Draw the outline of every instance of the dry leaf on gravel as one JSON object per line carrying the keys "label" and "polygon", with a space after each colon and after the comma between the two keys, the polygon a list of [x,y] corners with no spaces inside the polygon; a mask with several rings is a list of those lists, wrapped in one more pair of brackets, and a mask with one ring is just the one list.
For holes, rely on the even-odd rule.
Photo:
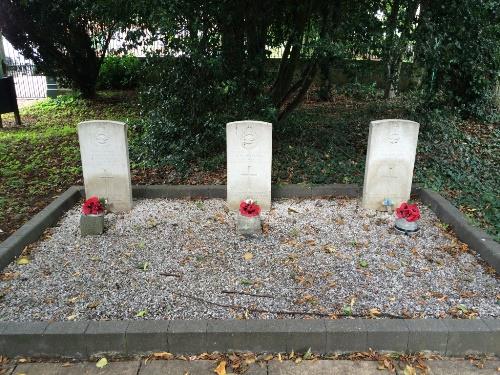
{"label": "dry leaf on gravel", "polygon": [[246,252],[243,256],[244,259],[248,261],[252,259],[253,258],[253,254],[250,252]]}

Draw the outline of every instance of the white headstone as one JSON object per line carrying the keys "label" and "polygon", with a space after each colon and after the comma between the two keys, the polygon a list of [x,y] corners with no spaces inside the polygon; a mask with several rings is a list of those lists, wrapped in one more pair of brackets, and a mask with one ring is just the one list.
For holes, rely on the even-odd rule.
{"label": "white headstone", "polygon": [[396,208],[401,202],[408,201],[410,197],[413,173],[419,129],[419,124],[413,121],[394,119],[374,121],[370,123],[363,190],[362,207],[371,209],[384,210],[383,199],[390,199]]}
{"label": "white headstone", "polygon": [[242,200],[251,199],[255,201],[265,210],[270,209],[271,203],[271,175],[272,153],[272,124],[264,122],[247,120],[228,123],[226,128],[227,144],[227,200],[229,208],[234,210],[238,209]]}
{"label": "white headstone", "polygon": [[108,209],[113,212],[122,212],[132,210],[132,194],[127,135],[127,127],[123,122],[95,120],[78,123],[78,132],[86,197],[95,196],[107,199],[108,203]]}

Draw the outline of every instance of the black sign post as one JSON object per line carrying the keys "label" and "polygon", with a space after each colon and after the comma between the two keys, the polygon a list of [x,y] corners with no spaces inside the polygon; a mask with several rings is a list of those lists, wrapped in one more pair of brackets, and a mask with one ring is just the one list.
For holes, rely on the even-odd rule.
{"label": "black sign post", "polygon": [[19,127],[21,125],[21,121],[18,107],[17,102],[17,98],[15,89],[14,78],[11,76],[7,76],[9,77],[0,78],[0,128],[2,125],[1,114],[7,113],[14,112],[16,123]]}

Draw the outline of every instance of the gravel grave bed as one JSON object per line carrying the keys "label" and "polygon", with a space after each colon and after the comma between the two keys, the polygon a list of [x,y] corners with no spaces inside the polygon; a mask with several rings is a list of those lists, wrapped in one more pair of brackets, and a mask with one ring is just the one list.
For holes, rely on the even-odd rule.
{"label": "gravel grave bed", "polygon": [[0,321],[143,319],[319,318],[337,315],[424,318],[467,317],[500,318],[500,281],[493,271],[442,225],[430,208],[421,205],[420,233],[413,236],[398,235],[393,229],[394,215],[362,209],[357,199],[289,199],[274,201],[271,211],[264,214],[264,236],[249,238],[237,235],[235,227],[236,213],[228,212],[225,201],[220,199],[198,200],[145,199],[136,201],[130,214],[106,214],[106,233],[101,236],[81,237],[79,231],[80,206],[70,209],[54,228],[49,229],[44,238],[27,249],[30,261],[27,265],[11,264],[0,274]]}

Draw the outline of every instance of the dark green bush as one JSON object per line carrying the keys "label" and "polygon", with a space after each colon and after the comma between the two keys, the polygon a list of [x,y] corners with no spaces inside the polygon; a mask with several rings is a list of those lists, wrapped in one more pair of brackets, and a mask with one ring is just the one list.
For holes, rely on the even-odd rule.
{"label": "dark green bush", "polygon": [[500,240],[500,202],[498,198],[500,194],[500,176],[498,172],[498,145],[500,138],[500,129],[492,126],[485,134],[479,137],[467,128],[468,124],[461,120],[457,113],[436,109],[425,113],[416,114],[416,119],[421,125],[417,153],[417,160],[415,168],[415,181],[442,193],[474,221],[478,222],[494,236],[496,240]]}
{"label": "dark green bush", "polygon": [[170,164],[182,171],[187,169],[191,163],[203,161],[203,166],[210,169],[220,167],[225,161],[225,126],[227,122],[251,118],[257,120],[272,120],[275,112],[264,96],[259,96],[253,101],[245,101],[240,94],[239,85],[236,81],[225,78],[221,61],[218,57],[202,56],[180,56],[175,58],[152,58],[146,63],[145,70],[150,73],[140,94],[141,120],[131,124],[134,136],[131,148],[132,157],[135,162],[144,165],[155,165]]}
{"label": "dark green bush", "polygon": [[139,79],[141,75],[141,60],[133,55],[127,55],[123,56],[106,56],[100,68],[97,85],[99,89],[127,89],[136,88],[139,83]]}

